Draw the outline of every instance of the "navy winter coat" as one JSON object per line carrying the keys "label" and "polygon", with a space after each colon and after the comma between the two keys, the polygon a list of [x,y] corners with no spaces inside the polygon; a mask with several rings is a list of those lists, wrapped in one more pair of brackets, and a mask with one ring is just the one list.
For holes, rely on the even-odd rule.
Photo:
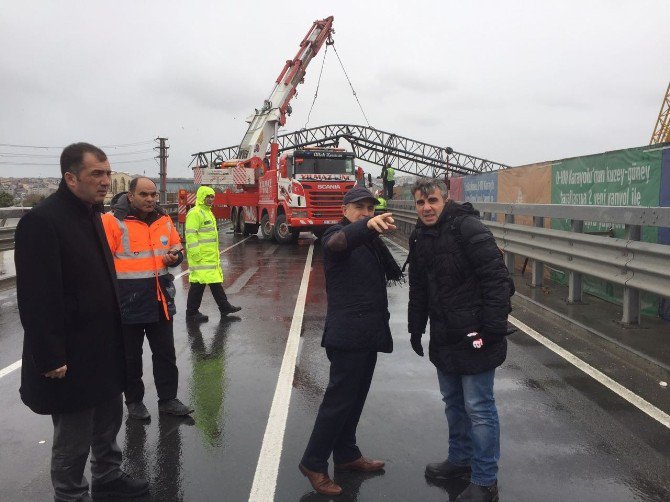
{"label": "navy winter coat", "polygon": [[379,239],[378,233],[367,228],[368,217],[353,223],[346,220],[327,229],[322,238],[328,307],[322,343],[323,347],[349,351],[364,350],[390,353],[394,349],[390,330],[385,271],[380,258],[372,245],[373,239]]}

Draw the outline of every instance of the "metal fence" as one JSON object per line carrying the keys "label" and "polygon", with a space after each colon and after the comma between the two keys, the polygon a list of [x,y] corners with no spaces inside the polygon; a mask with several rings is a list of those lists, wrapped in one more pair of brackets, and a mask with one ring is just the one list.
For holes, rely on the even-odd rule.
{"label": "metal fence", "polygon": [[[504,253],[506,266],[513,272],[516,254],[531,259],[531,286],[541,286],[544,278],[544,264],[550,265],[568,273],[568,303],[581,303],[583,294],[582,279],[584,275],[595,277],[623,286],[623,314],[621,322],[627,324],[640,324],[640,291],[644,291],[670,299],[670,246],[640,241],[643,226],[670,227],[670,208],[619,207],[609,206],[571,206],[544,204],[473,203],[496,239],[500,248]],[[408,235],[418,220],[412,201],[389,201],[389,209],[393,211],[400,231]],[[624,239],[583,233],[584,222],[595,222],[624,225]],[[545,221],[548,217],[569,220],[572,231],[545,228]],[[532,218],[532,225],[515,224],[515,218],[520,215]]]}

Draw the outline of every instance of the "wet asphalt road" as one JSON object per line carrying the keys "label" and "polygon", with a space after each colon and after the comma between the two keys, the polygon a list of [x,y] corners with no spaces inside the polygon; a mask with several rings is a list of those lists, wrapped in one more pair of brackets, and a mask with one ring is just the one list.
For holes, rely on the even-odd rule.
{"label": "wet asphalt road", "polygon": [[[145,343],[145,401],[153,417],[148,424],[125,419],[118,439],[124,453],[124,468],[132,474],[149,478],[152,496],[137,500],[173,501],[248,500],[308,250],[311,239],[301,239],[296,246],[281,246],[252,237],[222,254],[226,288],[232,302],[244,308],[237,316],[220,321],[210,292],[205,293],[202,310],[210,316],[210,322],[187,329],[183,317],[188,280],[187,274],[176,281],[178,314],[174,325],[180,380],[179,397],[196,408],[192,421],[158,415],[151,372],[150,351]],[[502,430],[499,481],[500,501],[670,501],[670,431],[523,333],[511,335],[508,360],[497,372],[496,393]],[[389,288],[395,349],[392,354],[381,354],[368,400],[358,430],[359,445],[366,456],[387,460],[385,472],[372,475],[335,475],[345,492],[335,501],[453,501],[466,482],[432,485],[422,476],[425,463],[445,459],[447,448],[447,430],[434,367],[411,351],[406,334],[407,286]],[[327,381],[328,363],[320,343],[325,311],[325,296],[321,251],[315,246],[300,346],[275,492],[275,501],[325,501],[329,498],[315,494],[297,468]],[[31,413],[18,398],[19,370],[0,379],[0,502],[51,500],[49,465],[52,428],[50,418]],[[22,334],[12,291],[0,292],[0,370],[20,358]],[[539,331],[559,328],[536,314],[520,307],[513,313]],[[222,232],[222,250],[243,238]],[[655,405],[667,408],[667,392]],[[399,262],[405,255],[392,246]]]}

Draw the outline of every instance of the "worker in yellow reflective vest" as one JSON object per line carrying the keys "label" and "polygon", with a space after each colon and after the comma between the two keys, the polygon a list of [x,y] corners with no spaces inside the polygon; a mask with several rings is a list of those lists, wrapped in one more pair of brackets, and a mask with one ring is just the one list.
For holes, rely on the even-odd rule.
{"label": "worker in yellow reflective vest", "polygon": [[190,287],[187,300],[186,320],[193,322],[208,322],[208,317],[199,311],[205,287],[208,284],[222,316],[239,311],[241,308],[230,304],[223,288],[223,272],[220,263],[218,233],[215,217],[211,209],[214,199],[214,190],[207,186],[202,186],[197,190],[196,199],[196,205],[187,213],[185,227],[185,234],[187,257],[189,265],[189,275]]}
{"label": "worker in yellow reflective vest", "polygon": [[374,211],[375,215],[382,214],[387,212],[387,202],[383,195],[381,190],[378,190],[374,193],[377,200],[377,204],[375,206]]}

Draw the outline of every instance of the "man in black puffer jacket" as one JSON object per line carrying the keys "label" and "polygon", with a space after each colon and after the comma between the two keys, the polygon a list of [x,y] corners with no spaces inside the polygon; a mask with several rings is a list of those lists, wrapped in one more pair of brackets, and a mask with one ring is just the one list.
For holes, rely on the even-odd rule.
{"label": "man in black puffer jacket", "polygon": [[509,299],[513,291],[509,274],[492,234],[479,220],[479,213],[468,203],[460,204],[447,200],[445,183],[437,180],[419,180],[412,188],[419,221],[410,238],[408,327],[414,352],[423,357],[421,338],[430,317],[429,358],[436,367],[449,428],[449,455],[446,461],[427,465],[425,475],[430,478],[447,479],[471,474],[471,483],[456,500],[461,502],[498,501],[497,476],[499,454],[499,421],[493,393],[495,369],[505,361],[507,347],[507,317],[510,311]]}
{"label": "man in black puffer jacket", "polygon": [[403,273],[378,235],[395,228],[391,212],[372,217],[377,201],[369,190],[363,187],[354,187],[344,195],[344,217],[341,223],[329,228],[323,235],[322,242],[328,306],[322,342],[331,365],[329,382],[307,447],[299,467],[317,492],[326,495],[339,495],[343,490],[328,477],[328,460],[332,452],[336,470],[369,472],[381,470],[385,462],[364,458],[356,443],[356,430],[372,379],[378,352],[390,353],[393,347],[389,323],[389,316],[386,290],[387,280],[400,281]]}

